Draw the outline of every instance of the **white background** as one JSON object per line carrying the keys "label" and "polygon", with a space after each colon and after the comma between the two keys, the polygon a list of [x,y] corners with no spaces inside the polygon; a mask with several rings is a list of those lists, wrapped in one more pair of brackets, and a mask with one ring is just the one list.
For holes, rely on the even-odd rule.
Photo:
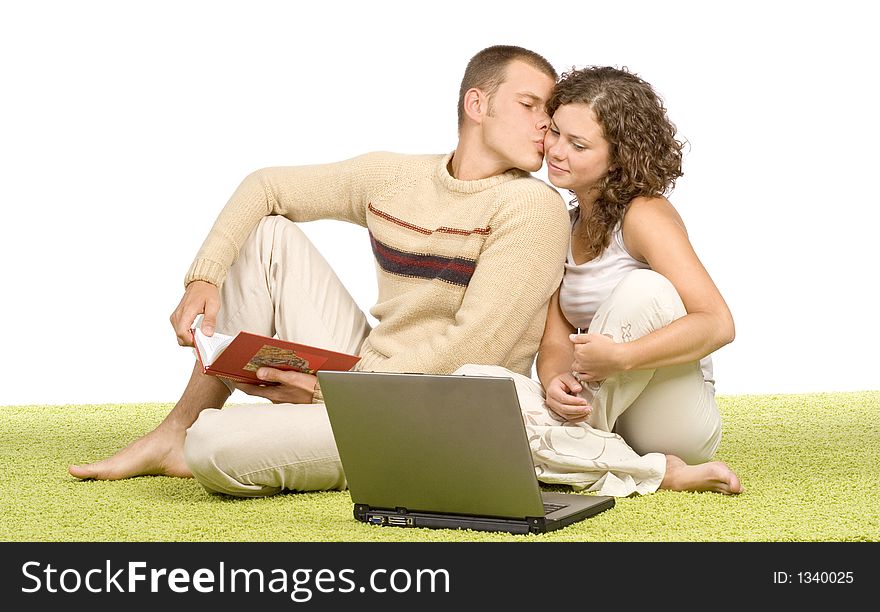
{"label": "white background", "polygon": [[[560,70],[592,64],[625,65],[656,86],[689,147],[684,175],[670,199],[684,218],[698,253],[729,303],[737,325],[737,340],[715,354],[719,394],[745,394],[880,389],[876,295],[878,118],[876,21],[859,2],[516,2],[474,2],[24,2],[0,8],[0,288],[0,405],[174,401],[184,386],[193,363],[191,351],[177,346],[168,318],[182,294],[182,277],[221,207],[244,176],[259,167],[336,161],[372,150],[418,153],[451,151],[456,143],[456,93],[467,60],[490,44],[516,44],[538,50]],[[375,275],[365,230],[332,221],[304,226],[365,310],[375,300]]]}

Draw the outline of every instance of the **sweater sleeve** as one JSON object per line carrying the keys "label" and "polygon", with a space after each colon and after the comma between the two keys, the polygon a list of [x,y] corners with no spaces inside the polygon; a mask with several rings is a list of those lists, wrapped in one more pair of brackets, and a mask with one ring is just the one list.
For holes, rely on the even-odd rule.
{"label": "sweater sleeve", "polygon": [[536,350],[550,298],[560,283],[569,240],[569,222],[565,205],[558,193],[536,180],[520,184],[514,193],[503,194],[507,199],[492,220],[492,231],[484,245],[454,321],[443,333],[426,338],[408,350],[391,357],[382,364],[383,368],[392,371],[451,372],[466,363],[508,364],[515,347],[529,336]]}
{"label": "sweater sleeve", "polygon": [[244,242],[262,218],[271,215],[282,215],[297,222],[325,219],[337,219],[366,226],[366,206],[371,196],[389,187],[403,175],[404,156],[382,153],[371,153],[341,162],[319,165],[265,168],[252,173],[243,180],[221,211],[185,277],[184,285],[199,279],[220,286],[224,280],[228,269],[237,256]]}

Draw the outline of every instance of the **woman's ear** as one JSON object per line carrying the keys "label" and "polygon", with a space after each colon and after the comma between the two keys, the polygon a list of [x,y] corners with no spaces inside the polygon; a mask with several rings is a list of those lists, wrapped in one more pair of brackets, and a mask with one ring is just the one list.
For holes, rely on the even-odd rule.
{"label": "woman's ear", "polygon": [[609,161],[609,166],[608,171],[609,173],[617,171],[619,168],[619,166],[616,159],[612,159],[610,160]]}

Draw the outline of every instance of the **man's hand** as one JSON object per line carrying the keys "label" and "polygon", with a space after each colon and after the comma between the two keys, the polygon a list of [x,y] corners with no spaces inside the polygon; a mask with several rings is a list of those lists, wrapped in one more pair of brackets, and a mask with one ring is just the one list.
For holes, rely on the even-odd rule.
{"label": "man's hand", "polygon": [[563,373],[553,378],[547,386],[545,402],[548,408],[564,421],[577,422],[585,420],[593,410],[586,400],[577,394],[582,390],[582,386],[571,373]]}
{"label": "man's hand", "polygon": [[220,308],[219,289],[213,284],[203,281],[194,281],[187,285],[184,295],[171,316],[170,321],[176,333],[178,344],[182,346],[192,346],[192,336],[190,331],[196,318],[200,314],[205,314],[200,328],[206,336],[212,336],[216,323],[216,318]]}
{"label": "man's hand", "polygon": [[265,386],[236,383],[236,388],[248,394],[265,398],[274,403],[308,404],[313,403],[313,396],[317,382],[317,377],[313,375],[294,371],[285,371],[267,367],[260,367],[256,373],[259,379],[269,382],[279,382],[279,385]]}
{"label": "man's hand", "polygon": [[622,371],[621,351],[625,348],[625,344],[615,343],[613,339],[607,336],[599,334],[571,334],[570,338],[574,344],[574,360],[572,364],[572,371],[577,372],[580,381],[593,382],[599,382]]}

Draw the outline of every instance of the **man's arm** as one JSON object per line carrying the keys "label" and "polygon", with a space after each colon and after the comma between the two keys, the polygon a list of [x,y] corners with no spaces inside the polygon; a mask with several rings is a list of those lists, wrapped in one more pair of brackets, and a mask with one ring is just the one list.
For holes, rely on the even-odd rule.
{"label": "man's arm", "polygon": [[237,256],[244,242],[262,218],[269,215],[281,215],[298,222],[322,219],[335,219],[366,225],[365,207],[369,197],[399,171],[395,162],[399,157],[391,154],[372,153],[338,163],[307,166],[266,168],[252,173],[244,179],[220,213],[185,277],[186,292],[170,318],[180,345],[190,346],[191,342],[189,330],[198,314],[204,313],[203,329],[209,336],[220,307],[219,291],[228,269]]}
{"label": "man's arm", "polygon": [[367,155],[337,163],[308,166],[276,167],[261,169],[247,176],[238,187],[220,213],[185,277],[186,285],[195,280],[203,280],[218,286],[224,281],[226,272],[240,250],[243,243],[262,218],[271,215],[281,215],[297,222],[325,219],[338,219],[365,225],[364,193],[374,157]]}

